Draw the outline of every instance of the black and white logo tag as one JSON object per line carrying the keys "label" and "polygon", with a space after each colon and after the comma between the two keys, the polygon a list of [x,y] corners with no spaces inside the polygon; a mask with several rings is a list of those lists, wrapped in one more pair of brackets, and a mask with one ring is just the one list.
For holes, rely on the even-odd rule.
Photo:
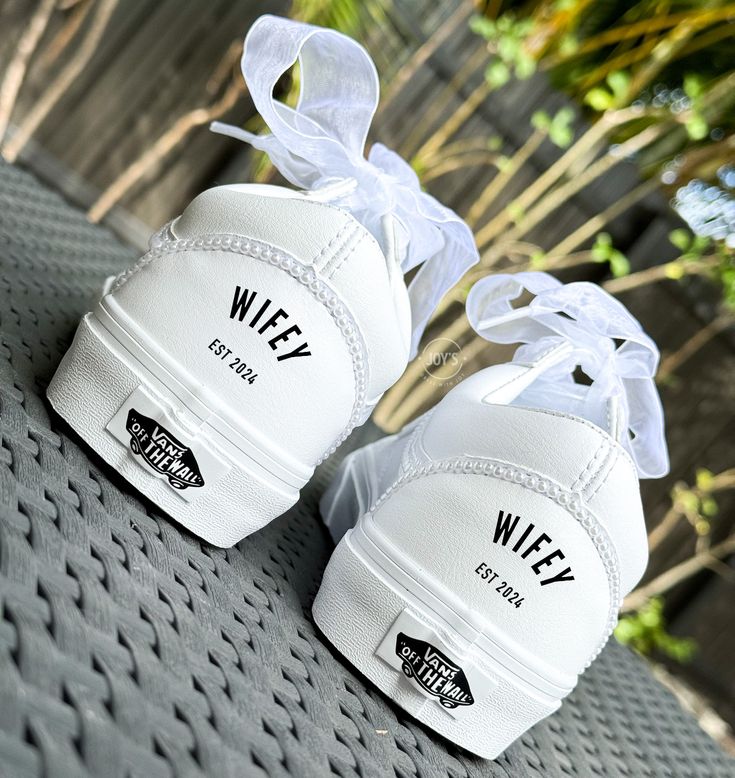
{"label": "black and white logo tag", "polygon": [[395,620],[375,652],[378,657],[404,676],[413,687],[424,696],[441,706],[446,713],[454,718],[460,718],[485,698],[497,686],[498,681],[481,669],[468,657],[463,658],[454,654],[435,631],[406,608]]}
{"label": "black and white logo tag", "polygon": [[474,701],[467,678],[461,667],[453,662],[442,652],[428,642],[414,638],[399,631],[396,640],[396,654],[401,659],[403,672],[407,677],[412,678],[429,694],[436,697],[445,708],[453,709],[460,705],[473,705]]}
{"label": "black and white logo tag", "polygon": [[206,440],[191,437],[180,427],[155,398],[142,387],[138,387],[128,398],[107,425],[107,430],[119,441],[126,446],[137,465],[165,481],[175,493],[188,502],[205,493],[230,469],[229,464],[212,451]]}
{"label": "black and white logo tag", "polygon": [[154,470],[165,477],[173,488],[182,490],[192,487],[202,487],[205,483],[192,450],[181,442],[154,419],[132,407],[128,412],[126,428],[130,435],[130,448],[135,455],[139,456]]}

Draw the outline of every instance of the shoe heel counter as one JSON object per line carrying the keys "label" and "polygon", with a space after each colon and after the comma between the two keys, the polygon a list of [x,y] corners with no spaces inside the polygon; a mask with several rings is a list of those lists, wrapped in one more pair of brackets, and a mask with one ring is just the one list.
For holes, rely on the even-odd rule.
{"label": "shoe heel counter", "polygon": [[467,459],[438,463],[427,471],[404,475],[371,512],[367,520],[389,552],[419,579],[430,581],[440,597],[483,623],[488,635],[541,669],[550,678],[554,673],[575,676],[589,664],[608,637],[617,614],[618,598],[612,566],[604,561],[607,548],[603,538],[596,538],[599,528],[572,495],[542,476],[500,463]]}
{"label": "shoe heel counter", "polygon": [[367,397],[373,402],[399,378],[407,363],[410,345],[410,313],[406,288],[399,268],[392,268],[376,238],[349,213],[329,203],[284,188],[258,185],[216,187],[200,194],[171,226],[176,238],[195,238],[204,233],[211,234],[235,233],[239,235],[255,235],[309,266],[337,293],[354,318],[365,340],[370,367]]}
{"label": "shoe heel counter", "polygon": [[260,241],[231,235],[166,241],[152,250],[139,267],[102,300],[99,306],[145,348],[165,359],[192,385],[215,397],[233,416],[248,420],[263,437],[292,451],[304,464],[315,465],[357,422],[363,413],[367,366],[359,331],[351,314],[334,291],[312,269],[286,253]]}
{"label": "shoe heel counter", "polygon": [[564,413],[516,405],[490,404],[480,401],[485,391],[479,382],[471,391],[463,390],[462,385],[448,394],[436,407],[420,437],[419,444],[425,459],[433,461],[465,456],[486,457],[529,469],[577,494],[608,538],[618,560],[620,589],[622,596],[630,591],[643,575],[648,557],[646,529],[636,468],[623,446],[590,421]]}

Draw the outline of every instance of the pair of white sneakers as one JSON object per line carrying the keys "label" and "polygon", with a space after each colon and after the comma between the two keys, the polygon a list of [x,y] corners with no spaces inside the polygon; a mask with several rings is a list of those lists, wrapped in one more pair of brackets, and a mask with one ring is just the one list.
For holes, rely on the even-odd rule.
{"label": "pair of white sneakers", "polygon": [[[470,231],[458,216],[423,192],[407,164],[380,145],[363,158],[364,142],[379,94],[373,61],[355,41],[334,32],[266,15],[256,22],[246,39],[242,74],[272,134],[258,137],[226,125],[213,128],[264,149],[285,177],[302,191],[259,185],[222,186],[205,192],[152,239],[150,252],[112,283],[93,312],[86,315],[47,392],[52,405],[97,452],[135,487],[195,534],[218,546],[230,546],[290,508],[317,466],[363,421],[415,354],[420,334],[438,300],[478,258]],[[667,468],[661,408],[653,381],[658,355],[655,346],[622,306],[592,284],[563,285],[543,273],[483,278],[470,292],[467,314],[478,333],[498,343],[524,342],[510,363],[482,370],[453,389],[433,409],[398,433],[347,456],[321,503],[323,517],[338,543],[313,608],[315,621],[332,644],[387,695],[435,731],[478,755],[494,758],[530,726],[556,709],[609,637],[622,597],[642,576],[648,554],[637,477],[662,475]],[[295,110],[273,100],[275,82],[298,60],[301,67],[301,96]],[[525,290],[536,296],[530,304],[514,309],[512,304]],[[573,374],[580,365],[592,382],[577,384]],[[408,290],[402,275],[421,264]]]}

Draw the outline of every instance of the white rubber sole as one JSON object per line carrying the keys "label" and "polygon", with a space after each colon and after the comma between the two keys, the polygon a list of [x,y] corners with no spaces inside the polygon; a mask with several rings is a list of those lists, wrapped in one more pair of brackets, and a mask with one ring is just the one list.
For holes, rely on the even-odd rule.
{"label": "white rubber sole", "polygon": [[[527,668],[492,642],[449,603],[441,601],[434,592],[442,587],[434,586],[424,572],[421,583],[416,571],[404,571],[399,561],[390,558],[383,547],[373,542],[376,531],[367,516],[362,518],[338,545],[327,567],[312,610],[315,622],[327,638],[352,664],[384,693],[414,717],[450,741],[483,758],[495,758],[527,729],[556,710],[569,689],[561,689],[537,678],[535,684]],[[404,624],[415,625],[416,637],[423,638],[462,668],[472,687],[474,702],[465,706],[457,717],[442,704],[439,697],[430,693],[412,678],[412,673],[400,670],[400,660],[391,662],[391,651],[399,656],[395,635]]]}
{"label": "white rubber sole", "polygon": [[[164,369],[149,369],[157,363],[139,344],[133,349],[130,338],[117,335],[94,314],[87,314],[80,324],[73,342],[48,388],[47,394],[52,406],[99,455],[137,489],[183,526],[209,543],[221,547],[229,547],[283,513],[298,500],[299,486],[285,482],[273,473],[275,464],[249,444],[238,433],[227,435],[228,426],[211,407],[206,408],[193,391],[187,391]],[[217,477],[204,490],[173,488],[172,481],[142,464],[135,441],[124,442],[107,427],[130,399],[142,393],[170,419],[205,451],[218,465]]]}

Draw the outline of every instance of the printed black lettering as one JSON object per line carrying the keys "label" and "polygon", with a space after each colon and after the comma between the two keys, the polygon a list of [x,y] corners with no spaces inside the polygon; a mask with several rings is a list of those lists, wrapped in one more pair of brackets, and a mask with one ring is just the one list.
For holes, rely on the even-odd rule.
{"label": "printed black lettering", "polygon": [[307,349],[309,348],[307,343],[304,343],[292,351],[286,354],[280,355],[277,358],[278,361],[283,361],[295,357],[303,357],[310,356],[311,352]]}
{"label": "printed black lettering", "polygon": [[288,315],[283,309],[279,308],[261,327],[258,331],[259,334],[263,334],[266,330],[272,327],[275,327],[277,322],[280,318],[288,318]]}
{"label": "printed black lettering", "polygon": [[521,555],[524,560],[532,553],[540,551],[542,543],[551,543],[551,538],[543,532],[538,537]]}
{"label": "printed black lettering", "polygon": [[251,328],[255,328],[255,326],[265,311],[271,304],[271,301],[268,297],[265,302],[261,307],[255,316],[252,320],[249,325]]}
{"label": "printed black lettering", "polygon": [[541,573],[540,568],[546,566],[550,566],[554,559],[564,559],[565,557],[563,553],[560,549],[557,549],[552,552],[532,565],[532,570],[538,575]]}
{"label": "printed black lettering", "polygon": [[531,522],[524,531],[514,546],[513,549],[514,552],[518,552],[525,542],[530,533],[535,529],[535,525]]}
{"label": "printed black lettering", "polygon": [[[265,335],[267,343],[274,352],[283,351],[276,355],[276,361],[282,362],[299,357],[307,357],[312,355],[309,344],[306,340],[296,345],[288,342],[287,351],[283,347],[292,337],[303,334],[301,328],[295,324],[290,324],[281,331],[277,331],[290,319],[289,313],[281,307],[275,308],[271,299],[267,298],[261,303],[262,297],[257,290],[250,290],[236,285],[229,313],[229,318],[245,324],[260,335]],[[209,348],[219,355],[222,345],[216,340],[210,344]],[[271,313],[272,306],[276,309]]]}
{"label": "printed black lettering", "polygon": [[237,315],[239,321],[242,322],[248,311],[252,302],[257,293],[253,291],[248,298],[249,289],[244,289],[241,294],[241,286],[236,286],[230,314],[230,318],[234,319]]}
{"label": "printed black lettering", "polygon": [[[543,547],[553,544],[553,540],[547,533],[537,530],[534,522],[526,522],[518,515],[513,516],[511,512],[499,510],[492,542],[507,548],[514,554],[519,554],[521,559],[529,560],[531,571],[537,576],[541,576],[543,571],[547,576],[540,581],[541,587],[556,583],[575,580],[571,567],[567,567],[559,572],[554,569],[555,563],[566,559],[564,552],[559,548],[548,550]],[[486,564],[482,563],[474,571],[483,578],[486,578]],[[505,596],[510,596],[512,589],[505,593],[501,590],[507,584],[503,583],[498,589]],[[520,532],[520,526],[525,525],[524,529]]]}
{"label": "printed black lettering", "polygon": [[542,586],[558,582],[569,581],[575,580],[574,576],[569,574],[573,571],[568,567],[560,573],[550,578],[541,581]]}
{"label": "printed black lettering", "polygon": [[503,536],[502,545],[505,546],[512,535],[520,519],[519,515],[514,517],[512,524],[510,523],[511,513],[505,513],[500,509],[497,521],[493,543],[497,543],[499,538]]}

